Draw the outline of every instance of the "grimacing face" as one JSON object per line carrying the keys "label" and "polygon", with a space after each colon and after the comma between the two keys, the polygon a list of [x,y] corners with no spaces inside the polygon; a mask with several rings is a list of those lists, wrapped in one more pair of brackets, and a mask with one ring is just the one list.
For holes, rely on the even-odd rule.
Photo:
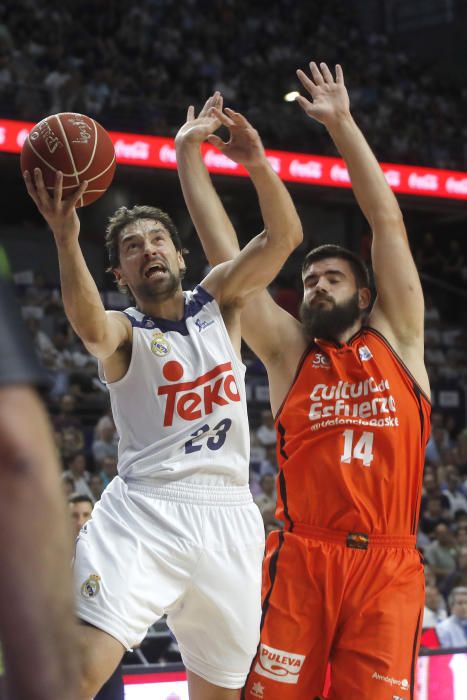
{"label": "grimacing face", "polygon": [[304,291],[300,314],[307,337],[311,339],[318,337],[330,340],[335,340],[357,322],[363,311],[370,304],[370,291],[366,288],[358,288],[351,265],[347,260],[335,257],[331,257],[311,263],[303,272],[303,279]]}
{"label": "grimacing face", "polygon": [[179,287],[185,268],[182,252],[177,251],[169,233],[162,223],[151,219],[139,219],[123,228],[119,236],[119,266],[113,270],[119,284],[128,286],[135,299],[142,302],[153,301],[162,301],[171,297]]}

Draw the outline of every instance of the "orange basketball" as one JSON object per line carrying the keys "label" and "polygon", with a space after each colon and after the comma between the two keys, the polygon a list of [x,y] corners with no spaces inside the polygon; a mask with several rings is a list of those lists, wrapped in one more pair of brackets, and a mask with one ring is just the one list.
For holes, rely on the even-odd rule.
{"label": "orange basketball", "polygon": [[52,193],[54,188],[56,173],[59,169],[63,174],[63,199],[75,192],[82,181],[88,180],[88,187],[76,206],[86,206],[102,196],[112,182],[116,166],[114,146],[107,131],[93,119],[84,115],[75,113],[60,113],[45,118],[33,127],[23,145],[20,162],[22,172],[28,170],[32,176],[35,168],[40,168],[48,191]]}

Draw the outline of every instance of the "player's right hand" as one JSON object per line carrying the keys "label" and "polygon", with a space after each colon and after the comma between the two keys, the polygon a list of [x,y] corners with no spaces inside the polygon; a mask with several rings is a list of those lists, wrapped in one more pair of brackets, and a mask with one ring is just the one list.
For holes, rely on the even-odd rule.
{"label": "player's right hand", "polygon": [[57,245],[66,243],[78,237],[80,228],[80,222],[76,210],[76,205],[84,193],[88,183],[84,181],[75,192],[66,199],[62,199],[63,187],[63,174],[57,170],[53,196],[49,195],[40,169],[36,167],[32,176],[28,170],[23,173],[28,193],[35,203],[39,211],[50,227],[56,241]]}
{"label": "player's right hand", "polygon": [[190,105],[187,112],[187,118],[185,123],[179,130],[175,138],[175,142],[179,146],[184,143],[194,143],[199,144],[220,127],[221,123],[219,119],[212,113],[212,108],[216,108],[222,111],[223,103],[223,97],[217,90],[205,103],[197,117],[195,117],[194,105]]}

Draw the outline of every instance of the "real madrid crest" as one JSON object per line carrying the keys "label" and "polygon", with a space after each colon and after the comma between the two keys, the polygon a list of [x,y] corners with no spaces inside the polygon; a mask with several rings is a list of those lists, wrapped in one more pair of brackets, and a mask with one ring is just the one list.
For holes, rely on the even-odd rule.
{"label": "real madrid crest", "polygon": [[89,576],[81,586],[81,595],[86,598],[92,598],[98,595],[100,591],[100,576],[94,574]]}
{"label": "real madrid crest", "polygon": [[152,353],[160,357],[164,357],[170,353],[171,347],[169,342],[164,336],[162,332],[158,331],[153,333],[151,343],[151,349]]}

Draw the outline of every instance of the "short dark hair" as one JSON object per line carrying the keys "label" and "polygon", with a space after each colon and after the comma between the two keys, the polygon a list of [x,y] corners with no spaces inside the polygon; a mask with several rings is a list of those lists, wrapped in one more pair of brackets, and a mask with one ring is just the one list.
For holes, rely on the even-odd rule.
{"label": "short dark hair", "polygon": [[129,224],[141,219],[150,219],[162,223],[169,233],[177,251],[182,251],[183,247],[181,241],[178,231],[170,216],[165,212],[158,208],[146,205],[136,205],[129,209],[124,206],[120,207],[109,219],[106,230],[105,243],[109,259],[109,267],[106,272],[110,272],[120,264],[119,249],[119,236],[121,231]]}
{"label": "short dark hair", "polygon": [[69,496],[68,502],[69,504],[84,503],[88,503],[92,506],[94,505],[92,500],[89,496],[80,494],[78,494],[70,497]]}
{"label": "short dark hair", "polygon": [[349,262],[357,284],[357,288],[370,288],[371,284],[368,268],[360,257],[351,251],[339,245],[331,244],[325,244],[315,248],[308,252],[303,261],[302,268],[302,275],[312,263],[329,258],[338,258],[343,259]]}

